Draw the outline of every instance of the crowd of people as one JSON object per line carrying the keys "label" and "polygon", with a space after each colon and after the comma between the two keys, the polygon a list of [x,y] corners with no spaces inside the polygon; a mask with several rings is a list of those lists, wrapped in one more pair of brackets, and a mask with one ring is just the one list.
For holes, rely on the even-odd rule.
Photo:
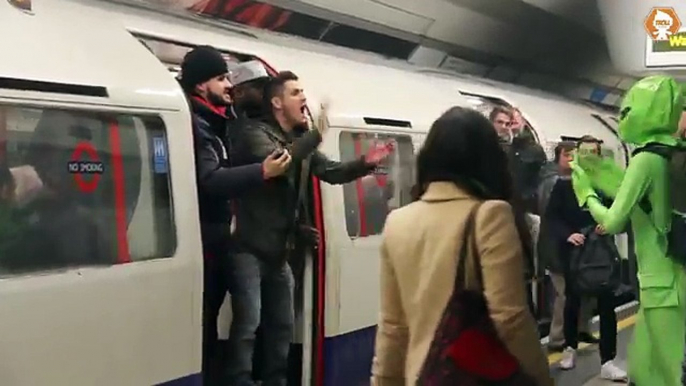
{"label": "crowd of people", "polygon": [[[600,141],[587,135],[574,142],[562,141],[556,146],[553,164],[543,165],[531,156],[540,152],[532,141],[520,139],[530,149],[511,152],[521,134],[511,129],[518,126],[517,113],[500,106],[492,111],[489,121],[472,110],[454,107],[435,122],[417,159],[419,193],[417,201],[391,213],[386,222],[381,256],[381,308],[371,382],[376,385],[430,384],[434,385],[463,384],[553,385],[525,295],[525,269],[532,257],[527,245],[532,233],[517,220],[521,213],[540,217],[536,251],[549,270],[557,293],[550,337],[550,349],[563,352],[559,367],[563,370],[574,369],[579,340],[599,344],[602,379],[640,385],[682,386],[684,347],[684,279],[682,237],[673,233],[683,229],[683,217],[671,215],[675,196],[671,183],[680,184],[685,179],[684,156],[682,121],[683,102],[680,87],[670,77],[654,76],[642,79],[629,90],[621,108],[619,133],[622,140],[637,147],[625,172],[611,159],[603,159]],[[617,324],[615,311],[619,255],[612,237],[630,229],[634,235],[640,293],[640,306],[629,353],[629,373],[615,362],[617,351]],[[520,167],[539,169],[541,178],[536,191],[537,214],[532,211],[530,189],[517,183],[518,178],[526,185],[527,179],[512,173]],[[592,302],[596,303],[600,321],[599,341],[587,332]]]}
{"label": "crowd of people", "polygon": [[[574,369],[579,341],[600,344],[601,377],[613,381],[628,381],[628,373],[615,362],[617,350],[616,287],[612,281],[593,289],[578,262],[594,258],[600,249],[609,269],[618,258],[613,235],[627,231],[626,223],[632,212],[625,191],[592,185],[596,170],[580,162],[585,155],[602,159],[600,141],[590,136],[557,144],[552,162],[531,135],[520,110],[497,105],[487,117],[473,109],[454,107],[435,121],[417,158],[417,177],[413,203],[389,213],[384,229],[381,253],[381,304],[371,382],[378,386],[414,384],[415,380],[513,379],[521,376],[521,385],[553,385],[536,324],[531,293],[527,286],[535,277],[534,260],[536,255],[549,271],[556,294],[548,349],[562,352],[561,369]],[[374,172],[393,149],[384,145],[351,162],[334,162],[317,150],[328,124],[324,105],[317,120],[308,119],[305,95],[296,74],[287,70],[271,76],[259,60],[231,66],[214,47],[199,46],[185,55],[179,79],[191,106],[204,260],[203,369],[206,384],[255,385],[253,362],[258,361],[262,386],[287,385],[289,347],[294,327],[294,276],[299,276],[305,249],[317,247],[319,236],[309,215],[311,175],[329,184],[344,184]],[[227,291],[231,293],[232,317],[226,358],[218,354],[217,318]],[[600,317],[600,339],[591,335],[588,325],[594,306]],[[646,218],[631,218],[635,233],[641,234]],[[629,142],[637,136],[620,122],[620,133]],[[483,370],[485,364],[495,361],[500,371]],[[480,353],[479,347],[488,347],[503,355]],[[443,363],[447,349],[454,366]],[[644,338],[656,332],[650,328],[642,329]]]}
{"label": "crowd of people", "polygon": [[[193,115],[193,130],[202,238],[204,253],[203,373],[207,384],[218,384],[225,381],[234,386],[253,385],[253,354],[259,352],[260,378],[264,386],[287,385],[288,357],[294,322],[293,302],[294,268],[300,267],[305,248],[316,246],[318,235],[308,215],[309,182],[313,174],[326,183],[343,184],[373,172],[391,151],[389,147],[381,147],[356,160],[344,163],[331,160],[317,150],[327,125],[325,117],[311,124],[306,113],[306,98],[297,76],[288,70],[271,77],[259,60],[241,63],[230,69],[220,52],[210,46],[200,46],[189,52],[182,63],[179,82],[187,94]],[[231,293],[232,318],[226,359],[220,364],[217,331],[217,318],[227,291]],[[255,348],[258,328],[262,336],[263,348]]]}

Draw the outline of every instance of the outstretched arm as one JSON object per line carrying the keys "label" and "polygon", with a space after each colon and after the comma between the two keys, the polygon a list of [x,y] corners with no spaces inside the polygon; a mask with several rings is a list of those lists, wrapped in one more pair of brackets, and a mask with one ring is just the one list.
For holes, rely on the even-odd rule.
{"label": "outstretched arm", "polygon": [[367,163],[364,157],[354,161],[346,162],[341,162],[330,160],[322,152],[315,151],[312,156],[311,162],[313,174],[330,184],[341,184],[353,181],[370,173],[376,168],[376,165]]}
{"label": "outstretched arm", "polygon": [[622,232],[631,215],[647,192],[653,181],[656,165],[664,160],[658,155],[645,152],[637,155],[631,160],[611,207],[604,206],[599,197],[591,187],[591,181],[586,172],[575,163],[573,177],[574,187],[580,206],[587,204],[591,214],[598,224],[602,225],[609,234],[617,234]]}

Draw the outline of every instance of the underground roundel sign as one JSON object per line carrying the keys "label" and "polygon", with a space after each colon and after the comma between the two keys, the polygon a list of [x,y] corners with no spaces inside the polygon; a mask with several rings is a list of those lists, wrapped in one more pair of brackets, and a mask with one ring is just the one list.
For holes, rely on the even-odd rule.
{"label": "underground roundel sign", "polygon": [[68,170],[73,176],[79,190],[84,193],[91,193],[96,190],[102,174],[104,173],[104,165],[100,160],[94,146],[89,142],[84,141],[78,143],[74,151],[68,164]]}

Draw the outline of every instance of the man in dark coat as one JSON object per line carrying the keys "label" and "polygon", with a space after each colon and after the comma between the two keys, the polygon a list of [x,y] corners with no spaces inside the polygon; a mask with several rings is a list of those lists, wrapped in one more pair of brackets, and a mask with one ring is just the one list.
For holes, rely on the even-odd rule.
{"label": "man in dark coat", "polygon": [[271,80],[264,92],[265,116],[260,120],[249,120],[238,130],[231,130],[232,160],[238,165],[248,164],[275,151],[291,154],[294,162],[286,174],[273,180],[237,201],[235,238],[240,252],[232,260],[231,288],[233,317],[229,344],[230,370],[229,379],[232,385],[252,385],[251,370],[256,330],[260,324],[264,335],[264,344],[261,378],[264,386],[286,386],[288,356],[294,321],[293,301],[292,297],[294,282],[292,270],[288,262],[296,251],[301,226],[309,219],[300,213],[307,212],[307,187],[312,174],[327,183],[338,184],[349,182],[372,172],[388,153],[381,151],[351,162],[343,163],[330,160],[316,149],[321,141],[326,119],[320,119],[319,128],[307,131],[307,119],[305,114],[306,100],[296,75],[290,72],[282,72]]}
{"label": "man in dark coat", "polygon": [[228,261],[232,248],[230,229],[232,214],[229,201],[265,184],[268,180],[284,173],[290,164],[289,154],[270,154],[239,167],[231,167],[227,145],[225,141],[228,121],[227,110],[231,102],[229,95],[228,66],[220,52],[210,46],[199,46],[186,55],[182,64],[180,83],[187,95],[192,111],[194,148],[202,240],[204,252],[203,340],[203,372],[206,384],[214,382],[217,350],[217,317],[228,287]]}
{"label": "man in dark coat", "polygon": [[[552,311],[550,328],[548,350],[560,352],[565,348],[564,331],[564,310],[566,299],[565,292],[564,263],[558,251],[558,237],[555,233],[555,226],[551,224],[550,217],[543,215],[541,219],[541,228],[538,246],[538,258],[547,270],[555,292],[555,297]],[[539,207],[539,212],[545,214],[552,191],[558,181],[570,178],[571,169],[569,164],[576,146],[576,142],[559,142],[554,151],[554,161],[547,164],[542,168],[538,193]],[[582,301],[578,327],[580,334],[580,340],[593,343],[598,342],[588,331],[593,305],[590,299],[583,297]]]}

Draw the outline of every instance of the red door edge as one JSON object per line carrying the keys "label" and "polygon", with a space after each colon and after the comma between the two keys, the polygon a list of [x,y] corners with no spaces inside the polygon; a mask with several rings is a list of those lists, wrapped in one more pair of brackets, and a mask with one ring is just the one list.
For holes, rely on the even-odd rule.
{"label": "red door edge", "polygon": [[125,180],[122,155],[121,146],[121,141],[119,124],[115,117],[109,122],[110,144],[113,171],[114,189],[114,201],[118,253],[117,258],[118,263],[122,264],[131,262],[127,234],[127,215],[125,191]]}

